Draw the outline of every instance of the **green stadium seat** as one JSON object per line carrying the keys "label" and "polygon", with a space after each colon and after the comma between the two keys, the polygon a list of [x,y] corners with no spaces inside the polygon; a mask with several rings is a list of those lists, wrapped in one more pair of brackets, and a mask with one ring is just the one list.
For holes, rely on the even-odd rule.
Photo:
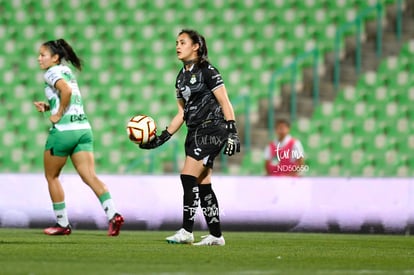
{"label": "green stadium seat", "polygon": [[401,50],[400,57],[412,57],[414,54],[414,39],[411,39],[408,43],[403,46]]}
{"label": "green stadium seat", "polygon": [[321,134],[325,135],[325,136],[341,134],[341,133],[349,131],[353,127],[354,123],[352,120],[345,119],[341,117],[337,117],[335,118],[323,120],[320,121],[320,130]]}
{"label": "green stadium seat", "polygon": [[[88,115],[93,125],[100,171],[121,173],[141,155],[133,150],[134,145],[127,140],[124,128],[125,121],[134,114],[143,113],[153,115],[161,129],[176,112],[174,82],[180,63],[174,60],[174,43],[176,32],[182,28],[191,26],[201,31],[209,41],[211,59],[219,68],[224,77],[231,98],[238,101],[239,95],[249,94],[253,111],[258,111],[258,102],[267,89],[270,73],[291,61],[296,55],[317,45],[323,53],[332,49],[336,25],[354,16],[357,9],[374,3],[354,0],[328,1],[324,0],[230,1],[93,1],[56,0],[52,1],[3,1],[4,9],[8,11],[0,17],[0,42],[4,47],[4,54],[0,58],[0,72],[2,84],[0,88],[0,136],[18,135],[22,124],[36,139],[36,143],[28,145],[27,138],[14,140],[16,148],[25,146],[31,151],[21,157],[21,150],[9,154],[22,163],[20,168],[18,162],[2,163],[0,171],[41,170],[42,165],[35,156],[36,146],[43,147],[46,132],[38,135],[38,129],[47,130],[47,117],[34,115],[30,100],[44,97],[39,93],[43,80],[36,63],[36,53],[38,45],[45,40],[63,37],[75,45],[76,50],[85,61],[84,71],[78,76]],[[408,56],[414,52],[414,47],[412,41],[404,46],[395,66],[383,65],[374,79],[368,74],[355,89],[345,88],[338,96],[334,104],[321,104],[316,110],[311,120],[298,126],[298,132],[309,145],[309,152],[319,149],[333,154],[331,166],[324,165],[319,172],[317,164],[310,173],[328,175],[344,174],[338,161],[345,152],[340,145],[358,147],[363,143],[357,138],[350,143],[346,140],[339,143],[341,134],[346,137],[355,130],[362,136],[364,115],[369,120],[374,118],[381,119],[383,123],[375,123],[375,129],[388,132],[410,134],[406,127],[414,118],[414,114],[408,106],[414,96],[409,89],[414,84],[401,69],[414,73],[414,67]],[[162,159],[154,159],[151,154],[143,155],[145,160],[131,171],[162,173],[164,160],[170,161],[174,159],[174,150],[169,149],[162,152]],[[261,154],[256,152],[245,159],[244,167],[252,174],[262,170]],[[308,60],[298,66],[297,81],[301,81],[303,67],[311,65]],[[245,113],[245,104],[234,104],[238,115]],[[183,130],[174,137],[178,144],[182,144],[185,134]],[[287,75],[282,75],[277,83],[285,83],[291,81]],[[399,112],[391,105],[392,100],[403,106]],[[390,74],[387,67],[392,67],[396,77],[384,77]],[[65,10],[78,10],[75,14],[64,13]],[[396,131],[390,121],[396,121]],[[406,170],[402,169],[395,171],[401,174]],[[404,88],[409,93],[399,93]],[[11,68],[17,68],[18,76]],[[387,110],[381,115],[380,109]],[[8,123],[1,123],[3,118]]]}
{"label": "green stadium seat", "polygon": [[412,177],[413,175],[411,166],[403,165],[398,167],[397,166],[397,170],[396,175],[399,177]]}
{"label": "green stadium seat", "polygon": [[[336,105],[342,104],[346,104],[347,106],[352,105],[356,103],[361,101],[361,97],[362,97],[361,93],[354,88],[356,87],[348,86],[343,89],[343,90],[338,92],[338,94],[335,99],[335,103],[339,103]],[[332,109],[334,109],[334,106],[331,106]]]}
{"label": "green stadium seat", "polygon": [[310,170],[317,168],[319,172],[322,175],[329,175],[331,167],[336,165],[337,161],[336,157],[335,159],[336,154],[328,149],[321,149],[320,151],[316,152],[316,155],[313,155],[314,161],[314,165],[310,166],[309,169]]}
{"label": "green stadium seat", "polygon": [[378,74],[384,79],[391,79],[401,70],[404,65],[404,64],[401,59],[396,56],[393,56],[388,58],[383,62],[381,63],[378,70]]}
{"label": "green stadium seat", "polygon": [[310,9],[305,15],[305,20],[310,24],[308,25],[318,26],[314,28],[322,29],[326,26],[330,24],[331,22],[326,10],[322,7],[319,7],[315,6],[311,8]]}
{"label": "green stadium seat", "polygon": [[370,71],[363,75],[358,82],[357,85],[358,88],[362,87],[369,88],[367,89],[378,86],[382,81],[381,80],[376,72]]}
{"label": "green stadium seat", "polygon": [[241,165],[241,169],[240,174],[245,175],[257,174],[262,175],[265,173],[264,163],[263,156],[262,157],[263,152],[257,151],[253,152],[250,152],[244,155],[243,160]]}
{"label": "green stadium seat", "polygon": [[407,106],[405,105],[399,105],[398,103],[394,102],[390,102],[383,106],[379,106],[375,113],[377,118],[381,121],[386,121],[390,119],[398,120],[401,117],[405,117],[407,112]]}
{"label": "green stadium seat", "polygon": [[364,141],[363,146],[367,152],[373,152],[384,151],[393,147],[393,145],[390,139],[385,136],[386,135],[381,133],[379,134],[366,134],[364,137]]}
{"label": "green stadium seat", "polygon": [[329,137],[323,135],[318,133],[314,133],[308,135],[306,142],[307,147],[305,148],[310,148],[310,150],[315,150],[328,147],[331,141]]}
{"label": "green stadium seat", "polygon": [[[350,119],[363,119],[367,117],[372,117],[374,114],[375,110],[375,106],[373,105],[368,104],[364,102],[356,102],[355,105],[345,109],[343,113],[345,118]],[[391,106],[390,109],[392,109]]]}
{"label": "green stadium seat", "polygon": [[329,102],[324,102],[318,107],[317,108],[313,114],[313,117],[315,121],[319,121],[320,119],[327,118],[331,118],[335,117],[342,116],[344,111],[345,107],[344,105],[335,106],[333,103]]}
{"label": "green stadium seat", "polygon": [[[407,87],[404,91],[406,92],[398,92],[397,95],[397,100],[398,104],[412,104],[414,101],[414,85],[410,87]],[[397,90],[401,91],[400,89]]]}
{"label": "green stadium seat", "polygon": [[393,77],[389,79],[389,85],[394,87],[403,88],[403,89],[406,88],[411,87],[413,83],[411,80],[410,73],[407,71],[400,71]]}
{"label": "green stadium seat", "polygon": [[330,136],[331,140],[331,147],[333,152],[339,154],[339,156],[347,152],[358,150],[362,149],[362,137],[348,133],[342,133],[338,134],[332,134],[332,136]]}
{"label": "green stadium seat", "polygon": [[412,150],[414,149],[414,134],[410,133],[409,135],[402,135],[396,138],[396,146],[399,150],[399,152],[406,154]]}
{"label": "green stadium seat", "polygon": [[369,117],[368,119],[362,120],[357,121],[353,130],[355,135],[360,136],[358,137],[363,137],[368,134],[369,135],[375,135],[379,134],[384,133],[385,123],[386,122],[377,119],[373,117]]}
{"label": "green stadium seat", "polygon": [[395,133],[395,135],[407,135],[414,130],[413,123],[413,122],[405,117],[401,117],[403,118],[398,118],[396,121],[392,119],[388,120],[387,123],[387,129],[389,134],[391,134]]}
{"label": "green stadium seat", "polygon": [[395,94],[388,90],[386,86],[378,86],[373,90],[365,94],[365,100],[368,102],[375,102],[376,105],[380,108],[382,108],[378,106],[383,106],[387,105],[387,103],[394,100]]}
{"label": "green stadium seat", "polygon": [[343,168],[347,171],[348,176],[362,176],[366,175],[367,171],[366,167],[369,167],[371,164],[371,160],[369,155],[365,152],[361,150],[357,150],[350,153],[352,154],[347,158],[345,156],[342,161]]}

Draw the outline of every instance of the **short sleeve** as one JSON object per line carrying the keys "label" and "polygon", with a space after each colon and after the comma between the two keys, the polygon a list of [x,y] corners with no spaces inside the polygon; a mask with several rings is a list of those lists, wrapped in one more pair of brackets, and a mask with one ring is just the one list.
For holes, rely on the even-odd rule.
{"label": "short sleeve", "polygon": [[271,148],[270,150],[270,146],[266,146],[265,150],[264,151],[264,160],[269,161],[272,159],[270,152]]}
{"label": "short sleeve", "polygon": [[299,140],[295,140],[294,147],[295,152],[300,152],[304,157],[305,155],[305,153],[302,145],[300,141]]}
{"label": "short sleeve", "polygon": [[204,76],[204,80],[208,89],[209,89],[213,92],[217,89],[224,85],[224,82],[221,75],[217,69],[211,65],[208,65],[204,70],[203,74]]}
{"label": "short sleeve", "polygon": [[176,98],[179,99],[183,99],[182,94],[178,91],[180,90],[176,89]]}
{"label": "short sleeve", "polygon": [[56,65],[55,67],[49,68],[44,75],[44,80],[45,78],[46,83],[52,87],[54,87],[57,81],[61,79],[63,79],[63,77],[58,69],[58,68]]}
{"label": "short sleeve", "polygon": [[180,71],[176,78],[175,86],[176,92],[176,98],[178,99],[182,99],[183,97],[181,93],[180,92],[180,82],[182,81],[180,75],[181,77],[181,71]]}

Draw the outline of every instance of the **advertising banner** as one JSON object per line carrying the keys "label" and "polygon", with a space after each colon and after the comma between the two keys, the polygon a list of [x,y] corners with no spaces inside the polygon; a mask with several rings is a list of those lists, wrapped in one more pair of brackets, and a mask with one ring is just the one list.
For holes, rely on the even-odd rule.
{"label": "advertising banner", "polygon": [[[389,178],[306,178],[214,176],[213,187],[219,200],[223,228],[227,230],[304,231],[329,232],[358,232],[399,233],[404,232],[414,222],[414,183],[413,179]],[[158,176],[106,175],[100,177],[108,186],[119,211],[126,218],[125,229],[156,230],[174,230],[179,228],[182,218],[182,187],[178,176]],[[42,174],[0,174],[0,227],[40,227],[53,224],[54,218],[46,182]],[[63,175],[61,179],[65,192],[69,218],[74,228],[97,228],[102,229],[107,227],[107,221],[99,202],[92,192],[77,175]],[[202,212],[198,211],[196,227],[206,229]]]}

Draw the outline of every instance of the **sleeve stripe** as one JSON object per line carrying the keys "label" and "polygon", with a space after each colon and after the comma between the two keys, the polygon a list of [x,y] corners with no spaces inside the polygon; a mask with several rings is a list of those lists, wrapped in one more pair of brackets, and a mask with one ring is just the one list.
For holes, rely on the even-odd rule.
{"label": "sleeve stripe", "polygon": [[223,84],[225,83],[221,84],[215,87],[211,90],[213,92],[219,88],[225,85]]}

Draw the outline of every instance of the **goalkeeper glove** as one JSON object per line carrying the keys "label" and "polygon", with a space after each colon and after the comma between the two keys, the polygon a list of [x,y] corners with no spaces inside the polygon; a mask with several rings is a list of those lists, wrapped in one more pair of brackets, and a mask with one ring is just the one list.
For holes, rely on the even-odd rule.
{"label": "goalkeeper glove", "polygon": [[237,153],[240,152],[240,140],[238,136],[237,131],[236,125],[234,120],[228,120],[230,121],[226,121],[226,129],[228,133],[227,141],[224,147],[224,151],[223,153],[229,156],[230,156],[234,155],[237,151]]}
{"label": "goalkeeper glove", "polygon": [[170,139],[172,135],[169,133],[167,129],[166,129],[160,133],[162,134],[158,136],[157,136],[151,141],[145,144],[141,144],[138,146],[142,149],[152,149],[156,148],[160,146],[166,142]]}

